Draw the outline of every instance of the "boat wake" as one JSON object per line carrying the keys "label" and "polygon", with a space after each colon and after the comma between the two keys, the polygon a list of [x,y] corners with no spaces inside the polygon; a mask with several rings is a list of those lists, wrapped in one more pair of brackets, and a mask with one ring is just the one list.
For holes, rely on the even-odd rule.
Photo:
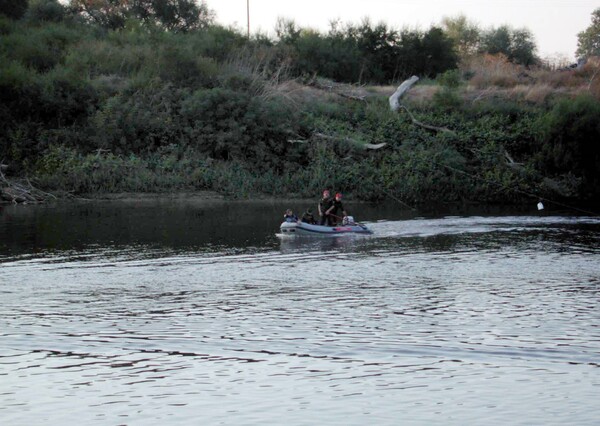
{"label": "boat wake", "polygon": [[600,217],[575,217],[553,216],[544,217],[526,216],[484,217],[477,216],[473,217],[463,217],[451,216],[442,218],[431,219],[421,218],[399,221],[380,221],[367,224],[373,231],[375,237],[382,238],[405,237],[430,237],[440,235],[478,234],[483,233],[545,230],[543,231],[559,230],[563,231],[584,225],[600,225]]}

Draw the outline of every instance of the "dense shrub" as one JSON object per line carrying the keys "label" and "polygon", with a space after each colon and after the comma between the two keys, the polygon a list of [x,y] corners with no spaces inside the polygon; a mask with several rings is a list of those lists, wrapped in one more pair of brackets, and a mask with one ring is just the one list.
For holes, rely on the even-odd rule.
{"label": "dense shrub", "polygon": [[36,28],[30,28],[26,31],[14,31],[0,39],[0,55],[19,62],[26,66],[42,72],[47,71],[63,61],[65,55],[68,48],[80,38],[80,33],[76,30],[60,24],[51,24]]}
{"label": "dense shrub", "polygon": [[538,140],[539,144],[539,150],[538,163],[544,173],[554,176],[558,176],[571,173],[582,178],[582,185],[580,189],[580,195],[586,198],[596,197],[600,195],[600,177],[597,172],[600,168],[600,101],[589,96],[581,96],[574,100],[563,100],[557,103],[554,108],[541,118],[538,124],[540,131]]}
{"label": "dense shrub", "polygon": [[[80,192],[117,191],[165,191],[183,189],[211,189],[243,198],[257,192],[279,195],[314,196],[324,186],[334,187],[362,199],[375,200],[391,197],[411,202],[430,200],[518,201],[519,191],[533,191],[547,175],[577,184],[586,197],[600,186],[592,171],[597,167],[597,103],[589,99],[558,105],[540,121],[543,107],[496,96],[473,96],[473,86],[486,88],[497,83],[516,91],[526,79],[537,79],[543,74],[514,64],[505,56],[487,56],[475,63],[468,87],[461,83],[453,41],[440,29],[398,31],[384,24],[333,25],[327,34],[299,28],[292,23],[281,23],[278,41],[259,35],[248,40],[240,31],[207,24],[166,29],[170,24],[139,12],[88,16],[89,23],[78,21],[53,0],[35,0],[25,20],[0,16],[0,159],[15,174],[34,176],[43,187]],[[403,98],[412,113],[390,111],[385,88],[350,87],[338,81],[392,83],[414,74],[431,78],[421,80],[422,91],[415,90]],[[585,69],[560,78],[553,84],[574,87],[584,82],[591,92],[595,90],[594,71]],[[365,149],[365,143],[386,145],[375,151]],[[510,155],[520,164],[506,166]],[[448,128],[452,131],[434,131],[432,126]],[[152,0],[136,4],[159,4]],[[346,95],[351,91],[365,98]]]}
{"label": "dense shrub", "polygon": [[19,19],[23,17],[27,10],[28,6],[28,0],[0,0],[0,14],[12,19]]}
{"label": "dense shrub", "polygon": [[288,136],[296,126],[292,111],[283,104],[275,100],[266,101],[247,94],[224,89],[198,90],[182,102],[181,112],[187,139],[200,151],[215,159],[230,160],[249,160],[259,169],[280,169],[280,161],[284,159],[289,149]]}
{"label": "dense shrub", "polygon": [[30,23],[35,24],[41,24],[47,22],[61,22],[66,18],[67,12],[66,8],[56,0],[31,0],[29,7],[25,15],[25,19]]}
{"label": "dense shrub", "polygon": [[308,29],[299,29],[291,21],[280,23],[279,32],[280,44],[291,48],[293,59],[293,69],[297,75],[318,75],[340,81],[354,83],[363,82],[388,84],[413,75],[432,76],[457,66],[457,58],[451,41],[440,28],[433,27],[427,32],[403,30],[399,31],[380,23],[375,25],[365,19],[361,24],[342,27],[335,23],[327,34]]}

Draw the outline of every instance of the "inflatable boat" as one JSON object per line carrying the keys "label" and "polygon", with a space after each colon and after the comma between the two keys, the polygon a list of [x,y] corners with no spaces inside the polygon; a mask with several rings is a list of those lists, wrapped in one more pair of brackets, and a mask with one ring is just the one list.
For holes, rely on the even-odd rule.
{"label": "inflatable boat", "polygon": [[325,235],[323,236],[331,235],[354,234],[372,234],[372,231],[364,225],[356,223],[336,226],[324,226],[311,224],[299,221],[297,222],[286,222],[281,223],[280,230],[283,235]]}

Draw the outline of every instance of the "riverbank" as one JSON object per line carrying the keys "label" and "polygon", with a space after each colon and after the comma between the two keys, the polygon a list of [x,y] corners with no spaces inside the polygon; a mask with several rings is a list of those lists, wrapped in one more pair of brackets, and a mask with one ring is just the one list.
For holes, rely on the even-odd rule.
{"label": "riverbank", "polygon": [[[523,203],[538,198],[556,199],[572,205],[600,199],[600,145],[600,86],[597,66],[591,63],[580,69],[561,71],[517,64],[505,56],[484,54],[434,70],[413,69],[421,79],[405,93],[397,110],[391,110],[389,100],[399,79],[409,78],[413,71],[397,69],[387,80],[371,79],[386,86],[343,83],[285,67],[289,62],[299,65],[298,58],[282,45],[264,45],[229,33],[240,45],[226,43],[227,55],[215,53],[215,27],[184,35],[158,31],[98,31],[86,23],[0,22],[11,55],[32,43],[38,46],[58,46],[58,59],[46,57],[43,49],[12,56],[0,64],[0,87],[5,99],[0,117],[0,170],[10,179],[59,197],[100,197],[104,194],[214,192],[227,199],[266,197],[298,199],[312,198],[326,187],[341,191],[353,199],[376,203],[390,198],[409,206],[431,203]],[[37,198],[8,191],[8,201],[36,202]],[[357,55],[351,70],[368,69]],[[399,53],[412,60],[422,49]]]}

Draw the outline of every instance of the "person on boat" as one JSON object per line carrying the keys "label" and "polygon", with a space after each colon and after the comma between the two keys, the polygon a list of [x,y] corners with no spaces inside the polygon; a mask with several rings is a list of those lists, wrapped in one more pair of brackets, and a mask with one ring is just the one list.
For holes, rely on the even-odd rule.
{"label": "person on boat", "polygon": [[[334,225],[337,224],[337,219],[342,219],[347,216],[347,214],[343,206],[342,201],[342,193],[339,192],[335,194],[335,198],[332,203],[331,207],[326,211],[326,214],[330,219]],[[342,215],[344,216],[340,216],[340,212]]]}
{"label": "person on boat", "polygon": [[284,214],[284,221],[287,222],[298,222],[298,217],[295,215],[294,215],[292,210],[291,209],[287,209]]}
{"label": "person on boat", "polygon": [[303,215],[301,221],[305,223],[312,224],[316,224],[316,221],[312,213],[312,211],[309,207]]}
{"label": "person on boat", "polygon": [[324,226],[331,226],[331,221],[329,217],[326,212],[329,210],[332,205],[333,201],[330,195],[330,191],[326,188],[323,192],[322,197],[318,205],[318,211],[320,218],[319,225]]}

